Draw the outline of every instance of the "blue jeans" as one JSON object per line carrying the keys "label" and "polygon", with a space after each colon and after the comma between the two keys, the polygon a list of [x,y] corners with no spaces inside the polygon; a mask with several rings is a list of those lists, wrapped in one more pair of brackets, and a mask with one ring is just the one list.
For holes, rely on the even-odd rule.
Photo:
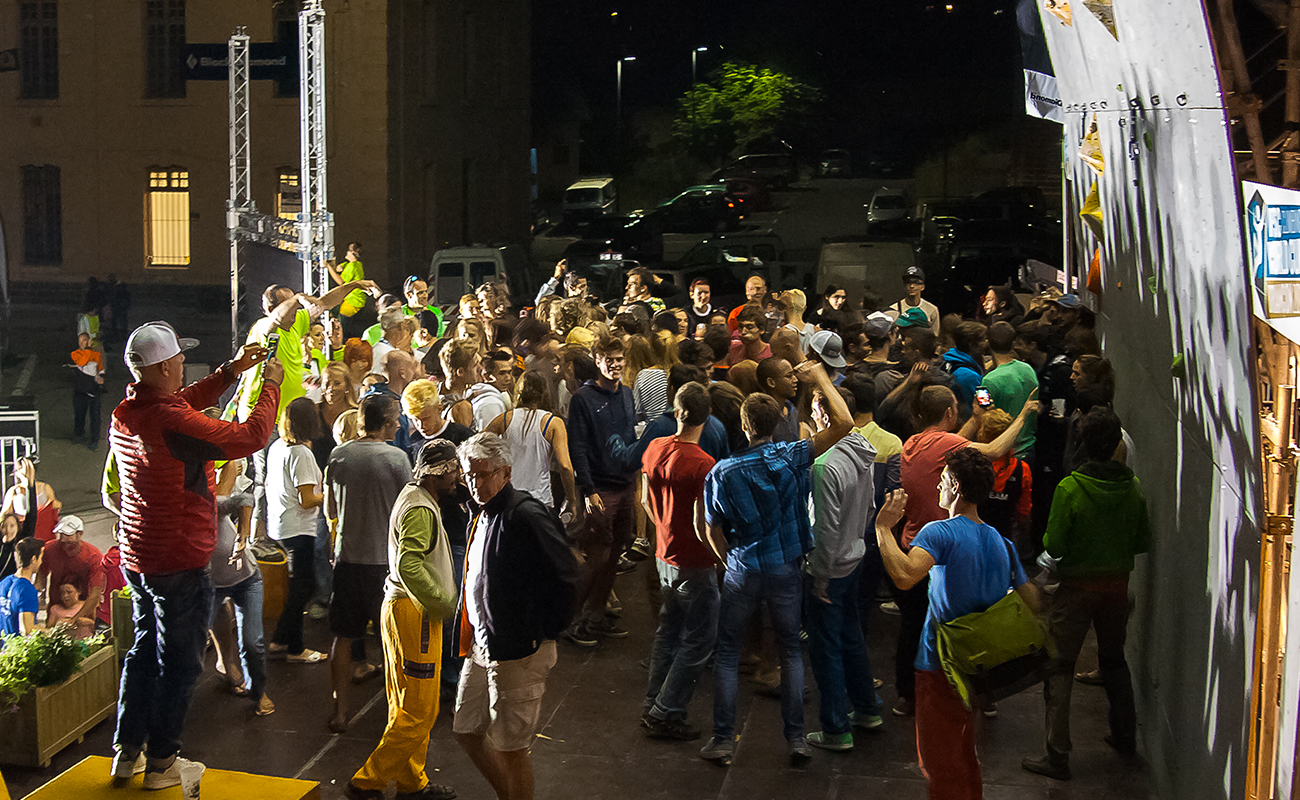
{"label": "blue jeans", "polygon": [[683,569],[656,559],[661,599],[658,626],[652,648],[645,706],[657,719],[685,719],[695,685],[713,651],[717,635],[720,598],[715,568],[711,567]]}
{"label": "blue jeans", "polygon": [[849,576],[829,580],[826,592],[829,604],[813,595],[813,578],[808,576],[805,608],[811,665],[818,686],[820,698],[820,720],[825,733],[847,734],[851,729],[849,713],[854,711],[875,716],[879,711],[858,604],[858,590],[863,568],[860,562]]}
{"label": "blue jeans", "polygon": [[767,572],[746,569],[729,558],[721,590],[720,614],[715,662],[714,736],[731,742],[735,727],[735,708],[738,689],[738,662],[741,645],[748,624],[761,600],[766,600],[770,608],[781,664],[781,703],[786,741],[802,740],[804,732],[803,707],[804,670],[799,636],[802,586],[801,576],[797,561],[774,568]]}
{"label": "blue jeans", "polygon": [[114,738],[114,749],[137,754],[148,741],[150,758],[165,759],[179,752],[181,734],[196,680],[201,675],[213,598],[213,588],[206,568],[154,575],[145,575],[126,569],[122,571],[132,594],[135,641],[125,658],[120,683],[117,727]]}
{"label": "blue jeans", "polygon": [[265,691],[266,681],[265,650],[262,615],[263,605],[263,584],[260,571],[255,571],[252,575],[235,585],[215,589],[215,596],[218,602],[226,598],[232,599],[235,609],[235,617],[240,643],[240,657],[243,671],[252,699],[259,699]]}

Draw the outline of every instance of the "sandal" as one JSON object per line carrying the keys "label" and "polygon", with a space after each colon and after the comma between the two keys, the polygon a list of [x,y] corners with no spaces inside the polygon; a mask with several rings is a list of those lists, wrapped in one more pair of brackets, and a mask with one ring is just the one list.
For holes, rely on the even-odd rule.
{"label": "sandal", "polygon": [[357,684],[361,684],[379,675],[381,671],[377,666],[367,663],[364,668],[359,667],[354,670],[351,679],[352,683]]}
{"label": "sandal", "polygon": [[326,660],[326,654],[306,648],[297,654],[285,654],[285,662],[292,663],[314,664]]}

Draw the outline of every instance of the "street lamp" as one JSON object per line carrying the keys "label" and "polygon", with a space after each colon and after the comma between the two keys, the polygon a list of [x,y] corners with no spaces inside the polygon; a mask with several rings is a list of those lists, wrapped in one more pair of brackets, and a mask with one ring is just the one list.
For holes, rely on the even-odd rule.
{"label": "street lamp", "polygon": [[626,56],[619,59],[616,63],[616,150],[615,159],[617,164],[621,156],[622,99],[622,83],[623,63],[637,60],[635,56]]}
{"label": "street lamp", "polygon": [[692,79],[693,83],[697,82],[697,59],[699,53],[707,51],[708,47],[697,47],[691,52],[692,74]]}

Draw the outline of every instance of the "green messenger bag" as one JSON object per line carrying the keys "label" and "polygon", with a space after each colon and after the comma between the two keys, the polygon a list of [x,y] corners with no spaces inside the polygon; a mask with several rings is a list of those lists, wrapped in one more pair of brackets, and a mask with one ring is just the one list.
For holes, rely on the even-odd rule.
{"label": "green messenger bag", "polygon": [[[939,625],[936,631],[937,652],[944,672],[966,707],[983,707],[1044,681],[1050,673],[1055,648],[1049,638],[1044,623],[1012,586],[1012,591],[985,611],[971,613]],[[1012,565],[1010,582],[1014,584],[1016,555],[1004,537]]]}

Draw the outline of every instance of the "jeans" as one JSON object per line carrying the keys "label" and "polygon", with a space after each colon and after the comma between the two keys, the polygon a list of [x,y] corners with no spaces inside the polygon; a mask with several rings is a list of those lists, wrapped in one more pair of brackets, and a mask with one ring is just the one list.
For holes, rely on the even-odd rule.
{"label": "jeans", "polygon": [[[453,620],[446,620],[442,627],[442,646],[441,691],[451,697],[455,696],[464,659],[459,656],[459,642],[456,636],[457,630]],[[453,576],[457,591],[460,592],[463,578],[466,547],[452,544],[450,548],[453,571]]]}
{"label": "jeans", "polygon": [[74,391],[73,396],[74,426],[74,436],[79,440],[86,431],[86,421],[89,420],[89,435],[91,443],[97,443],[99,439],[101,426],[101,402],[99,394],[91,395],[80,392]]}
{"label": "jeans", "polygon": [[684,720],[696,683],[713,651],[717,635],[720,598],[715,567],[681,568],[656,559],[661,597],[659,620],[651,652],[648,684],[645,705],[654,717],[665,720],[676,719]]}
{"label": "jeans", "polygon": [[738,663],[741,644],[748,624],[761,600],[766,600],[770,609],[781,663],[781,703],[786,741],[800,741],[804,734],[803,705],[804,671],[799,633],[800,625],[802,582],[797,561],[766,571],[750,570],[729,557],[721,589],[720,615],[715,659],[714,736],[731,742],[735,727],[735,708],[738,689]]}
{"label": "jeans", "polygon": [[896,669],[895,682],[898,696],[903,699],[914,700],[916,671],[915,664],[925,620],[928,610],[928,591],[930,579],[928,575],[910,589],[902,590],[895,589],[896,602],[900,611],[900,628],[896,649]]}
{"label": "jeans", "polygon": [[1098,592],[1062,583],[1053,597],[1048,612],[1048,630],[1060,650],[1053,674],[1044,684],[1047,725],[1047,756],[1055,762],[1067,762],[1071,747],[1069,720],[1069,708],[1077,658],[1090,625],[1096,630],[1099,670],[1109,704],[1109,723],[1111,734],[1119,744],[1133,745],[1136,735],[1136,717],[1131,675],[1124,653],[1127,620],[1129,612],[1127,592]]}
{"label": "jeans", "polygon": [[147,741],[152,759],[167,759],[179,751],[181,734],[195,683],[203,670],[209,620],[213,601],[213,590],[206,568],[146,576],[127,569],[122,570],[132,594],[134,642],[124,660],[119,692],[117,727],[114,738],[114,749],[128,753],[138,753]]}
{"label": "jeans", "polygon": [[252,698],[259,699],[265,693],[266,679],[265,650],[262,614],[263,606],[263,584],[260,571],[255,571],[248,578],[232,586],[215,589],[215,596],[218,602],[227,598],[231,599],[235,608],[235,618],[240,644],[240,656],[243,672]]}
{"label": "jeans", "polygon": [[826,592],[829,604],[813,595],[813,578],[808,576],[805,608],[811,664],[820,694],[820,719],[824,732],[842,735],[851,731],[849,713],[855,710],[863,714],[876,715],[879,711],[858,605],[858,588],[863,569],[861,562],[849,576],[829,580]]}
{"label": "jeans", "polygon": [[274,643],[286,646],[288,654],[298,655],[303,651],[303,614],[307,604],[315,592],[316,586],[314,566],[316,537],[311,535],[298,535],[279,541],[288,554],[290,574],[284,606],[272,638]]}

